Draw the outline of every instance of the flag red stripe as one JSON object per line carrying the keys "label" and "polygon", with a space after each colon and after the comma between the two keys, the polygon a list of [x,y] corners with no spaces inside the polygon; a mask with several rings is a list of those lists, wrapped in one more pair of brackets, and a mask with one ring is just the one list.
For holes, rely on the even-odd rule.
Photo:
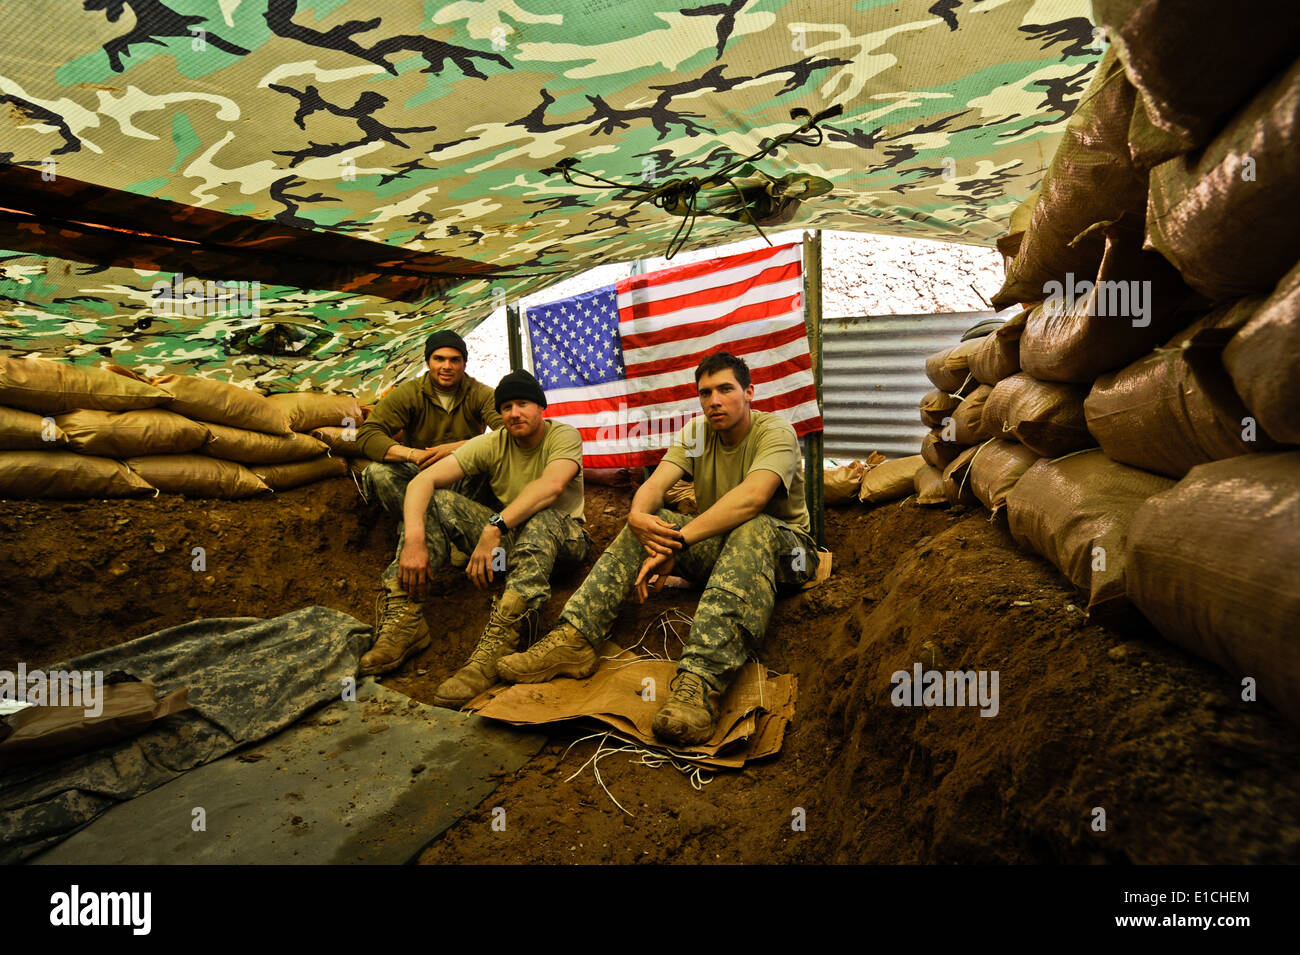
{"label": "flag red stripe", "polygon": [[632,290],[650,287],[712,274],[724,268],[729,269],[763,261],[778,255],[793,247],[796,243],[789,243],[784,245],[697,263],[689,264],[642,275],[632,276],[619,280],[615,284],[617,293],[622,294]]}
{"label": "flag red stripe", "polygon": [[[739,357],[749,354],[756,354],[805,337],[806,331],[804,325],[798,324],[775,333],[731,341],[726,344],[726,350]],[[672,371],[684,367],[693,367],[708,354],[718,350],[716,345],[696,352],[627,366],[626,370],[628,379]]]}
{"label": "flag red stripe", "polygon": [[[754,276],[726,285],[717,286],[674,297],[648,301],[635,301],[628,305],[620,305],[620,321],[626,321],[668,314],[682,309],[702,306],[735,298],[752,288],[797,279],[801,273],[798,261],[766,269]],[[801,294],[801,286],[792,283],[790,294],[778,296],[781,300]]]}
{"label": "flag red stripe", "polygon": [[[629,352],[634,349],[676,342],[711,334],[732,325],[756,321],[791,312],[788,300],[783,298],[740,307],[712,319],[681,324],[651,332],[621,334],[625,358],[631,363]],[[625,309],[620,309],[620,317],[624,313]]]}

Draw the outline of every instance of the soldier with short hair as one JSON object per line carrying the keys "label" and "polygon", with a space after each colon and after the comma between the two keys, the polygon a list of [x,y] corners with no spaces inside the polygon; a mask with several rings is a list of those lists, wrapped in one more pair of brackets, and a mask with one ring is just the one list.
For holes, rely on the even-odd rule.
{"label": "soldier with short hair", "polygon": [[[421,604],[433,574],[448,561],[453,544],[470,555],[465,574],[482,590],[494,581],[496,573],[505,573],[505,590],[495,603],[486,629],[466,664],[437,688],[435,703],[459,709],[497,681],[496,659],[518,648],[522,633],[533,628],[538,612],[550,597],[549,578],[557,562],[575,566],[584,559],[591,541],[585,530],[581,436],[574,427],[541,416],[547,402],[537,381],[525,370],[504,375],[493,396],[503,422],[501,430],[473,438],[414,478],[406,490],[403,527],[395,559],[383,573],[381,594],[376,604],[374,646],[361,660],[361,674],[389,672],[429,645],[431,637]],[[498,513],[448,488],[457,481],[482,474],[504,507]]]}
{"label": "soldier with short hair", "polygon": [[[414,476],[451,454],[476,435],[501,428],[501,419],[493,402],[493,388],[466,375],[467,347],[461,335],[447,329],[429,334],[423,350],[429,373],[401,384],[382,398],[357,432],[356,442],[362,454],[373,462],[362,472],[361,487],[364,498],[389,512],[400,515],[406,486]],[[468,482],[457,489],[483,504],[493,504],[482,481]],[[406,444],[399,444],[394,436],[404,431]]]}
{"label": "soldier with short hair", "polygon": [[[644,601],[652,578],[658,591],[668,573],[676,572],[705,585],[667,701],[652,720],[655,737],[678,746],[706,743],[715,732],[719,701],[746,660],[761,646],[778,591],[797,589],[815,576],[818,558],[805,501],[800,449],[793,427],[778,415],[750,410],[754,391],[745,361],[724,351],[707,356],[694,372],[703,415],[688,423],[633,500],[627,523],[564,608],[557,626],[529,651],[505,656],[498,663],[498,673],[507,682],[537,683],[559,676],[589,677],[598,666],[597,648],[604,642],[629,589]],[[694,519],[662,508],[664,493],[682,477],[693,478],[699,513]]]}

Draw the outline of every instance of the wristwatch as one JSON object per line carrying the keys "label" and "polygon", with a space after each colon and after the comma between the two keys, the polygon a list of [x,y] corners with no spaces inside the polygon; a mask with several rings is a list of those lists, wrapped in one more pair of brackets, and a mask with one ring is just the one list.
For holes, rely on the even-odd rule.
{"label": "wristwatch", "polygon": [[496,513],[489,519],[488,524],[497,528],[503,535],[507,533],[509,529],[505,521],[500,513]]}

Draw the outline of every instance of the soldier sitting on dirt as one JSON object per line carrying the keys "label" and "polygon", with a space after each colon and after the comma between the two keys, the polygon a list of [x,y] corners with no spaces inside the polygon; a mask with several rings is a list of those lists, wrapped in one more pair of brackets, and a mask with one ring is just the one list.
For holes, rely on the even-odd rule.
{"label": "soldier sitting on dirt", "polygon": [[[644,601],[651,578],[658,574],[655,590],[674,569],[705,586],[668,700],[652,721],[654,736],[673,745],[696,745],[710,740],[715,730],[719,701],[748,657],[762,643],[778,589],[795,589],[815,576],[817,558],[805,501],[800,451],[792,425],[777,415],[750,410],[754,391],[745,361],[721,351],[704,358],[694,373],[705,420],[697,417],[684,427],[648,481],[635,493],[627,524],[564,607],[558,625],[529,651],[505,656],[498,663],[498,673],[507,682],[537,683],[559,676],[585,678],[598,667],[597,648],[603,643],[630,588]],[[693,477],[699,514],[693,519],[662,508],[665,491],[683,477]]]}
{"label": "soldier sitting on dirt", "polygon": [[[549,578],[557,561],[575,565],[583,560],[591,541],[585,532],[581,436],[573,426],[542,418],[546,400],[536,380],[527,371],[514,371],[502,378],[493,399],[505,427],[472,439],[415,477],[406,490],[403,527],[396,558],[384,572],[375,615],[375,644],[361,659],[361,674],[388,673],[430,644],[430,635],[421,604],[433,573],[447,562],[452,544],[471,555],[465,573],[481,590],[494,580],[495,572],[505,572],[505,590],[495,603],[484,634],[465,665],[437,688],[434,702],[458,709],[497,681],[496,659],[518,648],[522,630],[533,628],[538,612],[550,597]],[[497,513],[449,488],[464,477],[485,474],[493,494],[506,505]]]}
{"label": "soldier sitting on dirt", "polygon": [[[400,516],[405,490],[412,477],[456,451],[469,439],[502,425],[494,404],[492,388],[466,375],[467,347],[461,336],[449,330],[434,332],[426,339],[425,352],[428,374],[401,384],[379,401],[365,423],[357,431],[356,441],[363,455],[373,461],[361,475],[364,499]],[[486,505],[494,505],[484,480],[470,480],[455,489]],[[398,444],[393,436],[405,430],[407,445]]]}

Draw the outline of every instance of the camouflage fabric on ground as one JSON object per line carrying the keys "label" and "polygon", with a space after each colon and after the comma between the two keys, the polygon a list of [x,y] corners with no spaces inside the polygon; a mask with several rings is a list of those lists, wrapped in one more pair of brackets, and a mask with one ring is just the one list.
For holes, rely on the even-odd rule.
{"label": "camouflage fabric on ground", "polygon": [[[1039,179],[1099,56],[1088,0],[735,0],[696,6],[673,0],[460,0],[453,2],[342,0],[0,0],[11,42],[0,55],[0,163],[173,204],[177,232],[192,228],[197,209],[235,218],[208,231],[222,251],[210,254],[153,224],[110,228],[78,239],[72,218],[21,208],[0,221],[1,349],[90,364],[116,361],[150,374],[184,371],[276,389],[347,390],[366,400],[419,370],[423,337],[436,326],[466,333],[501,305],[590,266],[662,254],[682,219],[619,194],[579,189],[541,171],[568,157],[615,181],[655,182],[702,175],[792,129],[791,110],[843,107],[818,145],[792,145],[755,164],[767,177],[812,176],[831,182],[833,191],[797,204],[788,226],[894,233],[991,246]],[[272,227],[345,258],[348,238],[367,268],[323,290],[264,279]],[[686,248],[705,248],[754,234],[751,225],[702,216]],[[413,286],[397,280],[411,255],[444,256],[455,277]],[[418,301],[358,292],[391,287],[426,289]],[[511,277],[469,277],[479,269],[509,269]],[[254,282],[261,286],[197,287],[194,282]],[[177,265],[193,249],[193,269]]]}

